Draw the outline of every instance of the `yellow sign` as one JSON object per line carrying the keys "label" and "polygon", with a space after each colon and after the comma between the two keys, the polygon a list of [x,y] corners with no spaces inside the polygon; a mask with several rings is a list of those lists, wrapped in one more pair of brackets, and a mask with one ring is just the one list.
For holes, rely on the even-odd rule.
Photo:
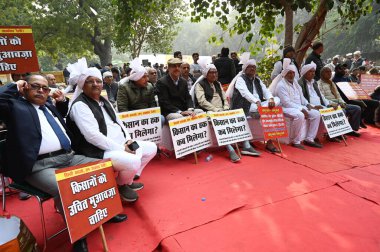
{"label": "yellow sign", "polygon": [[108,162],[93,165],[76,169],[74,170],[70,170],[70,171],[57,174],[56,175],[56,180],[59,181],[71,178],[77,176],[82,175],[86,173],[88,173],[106,168],[112,166],[112,162],[110,161],[106,161]]}

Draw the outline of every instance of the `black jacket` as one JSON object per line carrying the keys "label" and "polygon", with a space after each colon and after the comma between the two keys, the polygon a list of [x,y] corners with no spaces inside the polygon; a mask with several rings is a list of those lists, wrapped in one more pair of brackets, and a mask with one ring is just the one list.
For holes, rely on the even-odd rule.
{"label": "black jacket", "polygon": [[317,81],[320,79],[320,72],[324,65],[320,55],[318,55],[314,52],[312,52],[307,58],[305,61],[305,65],[308,64],[309,64],[313,61],[316,65],[316,70],[314,79]]}
{"label": "black jacket", "polygon": [[[17,89],[17,85],[12,83],[2,87],[0,87],[0,118],[6,123],[8,132],[7,135],[5,148],[1,154],[1,163],[4,174],[17,182],[21,182],[30,174],[38,156],[42,138],[41,127],[37,112],[31,103],[21,97]],[[67,128],[61,115],[53,105],[48,102],[47,101],[46,106],[60,122],[64,127],[68,136],[72,139],[71,134]]]}
{"label": "black jacket", "polygon": [[176,85],[168,73],[167,75],[159,79],[157,83],[157,89],[159,101],[159,104],[161,108],[161,113],[165,116],[171,113],[175,113],[179,111],[185,111],[190,108],[194,108],[194,105],[188,90],[188,88],[186,80],[180,77],[178,81],[178,85]]}
{"label": "black jacket", "polygon": [[219,57],[221,58],[216,59],[214,65],[216,66],[218,73],[218,81],[222,84],[227,84],[231,83],[232,79],[235,77],[236,73],[235,64],[233,60],[227,57]]}

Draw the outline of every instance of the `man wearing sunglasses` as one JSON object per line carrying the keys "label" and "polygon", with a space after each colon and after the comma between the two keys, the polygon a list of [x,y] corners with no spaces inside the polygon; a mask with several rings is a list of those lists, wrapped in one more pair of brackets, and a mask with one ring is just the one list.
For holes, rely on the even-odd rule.
{"label": "man wearing sunglasses", "polygon": [[[62,117],[56,108],[52,105],[49,95],[50,90],[47,79],[40,75],[30,75],[24,80],[17,81],[17,84],[12,83],[0,88],[0,116],[5,122],[8,128],[5,150],[1,156],[2,172],[16,182],[27,182],[33,186],[53,196],[60,213],[64,213],[62,207],[60,200],[58,188],[55,177],[55,170],[62,168],[86,163],[98,160],[80,155],[75,155],[71,148],[70,132],[68,130]],[[83,239],[74,245],[75,251],[87,251],[87,247]],[[126,219],[126,215],[114,217],[111,222],[121,221]]]}

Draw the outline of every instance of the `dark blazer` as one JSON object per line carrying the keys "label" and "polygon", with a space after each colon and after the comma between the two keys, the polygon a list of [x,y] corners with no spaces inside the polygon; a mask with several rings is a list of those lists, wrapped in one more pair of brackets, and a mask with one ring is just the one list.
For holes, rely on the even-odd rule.
{"label": "dark blazer", "polygon": [[[40,122],[36,111],[32,104],[20,96],[16,84],[9,84],[0,88],[0,117],[6,124],[8,130],[5,148],[1,156],[2,172],[7,176],[17,182],[21,182],[30,174],[37,159],[42,139]],[[66,127],[64,120],[56,108],[51,103],[47,102],[45,105],[59,120],[61,124],[65,127],[67,133],[70,137],[70,133]]]}
{"label": "dark blazer", "polygon": [[232,79],[236,76],[236,72],[235,65],[234,61],[228,57],[221,57],[217,59],[216,59],[214,63],[215,67],[216,66],[218,73],[218,81],[222,84],[227,84],[231,83]]}
{"label": "dark blazer", "polygon": [[159,102],[161,109],[161,113],[165,116],[171,113],[175,113],[179,111],[185,111],[191,108],[195,108],[191,97],[189,93],[187,84],[186,80],[180,77],[178,81],[178,85],[175,85],[174,81],[171,78],[169,74],[159,79],[156,85],[157,87]]}

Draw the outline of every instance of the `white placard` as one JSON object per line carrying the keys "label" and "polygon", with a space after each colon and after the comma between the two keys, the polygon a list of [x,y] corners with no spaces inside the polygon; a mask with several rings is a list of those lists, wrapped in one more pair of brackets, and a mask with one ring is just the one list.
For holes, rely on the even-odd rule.
{"label": "white placard", "polygon": [[336,137],[353,131],[348,121],[348,120],[340,106],[336,110],[333,108],[328,108],[319,110],[326,129],[330,138]]}
{"label": "white placard", "polygon": [[119,113],[118,115],[120,119],[126,127],[132,139],[145,141],[149,141],[157,143],[161,142],[162,131],[161,116],[160,107],[153,107],[155,108],[150,108]]}
{"label": "white placard", "polygon": [[169,125],[176,158],[180,158],[181,157],[195,152],[211,146],[210,129],[208,125],[207,115],[204,112],[193,117],[186,117],[173,120],[169,121]]}
{"label": "white placard", "polygon": [[235,110],[226,111],[218,112],[209,112],[209,114],[219,147],[220,146],[253,139],[252,134],[250,129],[245,115],[243,109],[237,109]]}

